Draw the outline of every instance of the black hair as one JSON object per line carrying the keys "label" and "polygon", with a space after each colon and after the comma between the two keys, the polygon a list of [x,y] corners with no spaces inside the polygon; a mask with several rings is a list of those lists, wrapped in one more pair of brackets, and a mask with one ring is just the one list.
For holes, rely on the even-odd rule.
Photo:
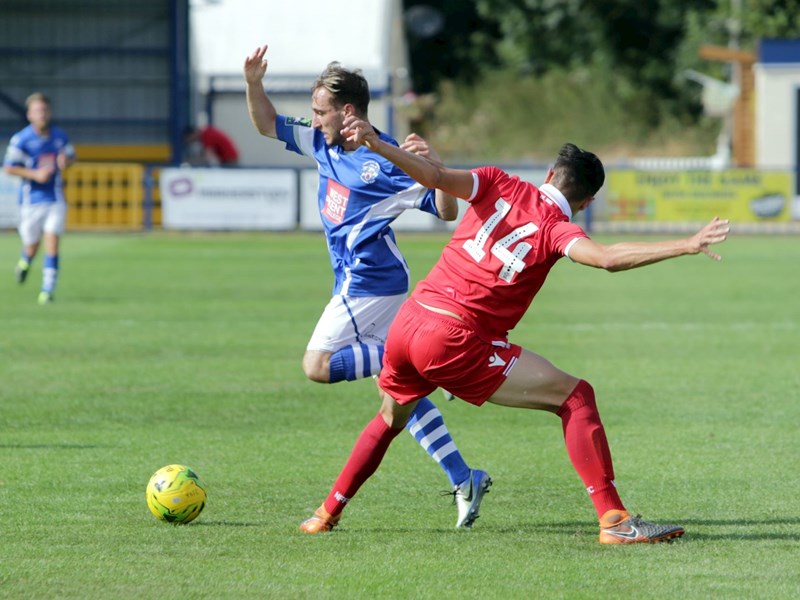
{"label": "black hair", "polygon": [[604,183],[605,173],[602,162],[594,153],[583,150],[571,143],[565,143],[561,148],[553,168],[553,175],[552,184],[560,190],[570,202],[579,202],[594,196]]}

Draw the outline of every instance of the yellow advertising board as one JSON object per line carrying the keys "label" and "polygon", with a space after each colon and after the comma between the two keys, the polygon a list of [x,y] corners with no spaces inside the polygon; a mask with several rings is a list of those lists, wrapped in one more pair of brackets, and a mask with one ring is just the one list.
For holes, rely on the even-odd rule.
{"label": "yellow advertising board", "polygon": [[609,172],[606,185],[607,220],[626,221],[705,221],[717,216],[740,222],[790,221],[794,184],[793,173],[740,169],[719,171],[661,171],[615,170]]}

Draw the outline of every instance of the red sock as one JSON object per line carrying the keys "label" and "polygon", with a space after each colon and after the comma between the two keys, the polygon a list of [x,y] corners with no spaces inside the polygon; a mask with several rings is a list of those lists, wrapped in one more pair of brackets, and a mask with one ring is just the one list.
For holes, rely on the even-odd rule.
{"label": "red sock", "polygon": [[376,471],[392,441],[403,429],[391,429],[378,413],[375,418],[367,425],[359,437],[345,465],[339,475],[329,495],[324,502],[325,510],[332,516],[339,515],[364,482]]}
{"label": "red sock", "polygon": [[556,413],[561,417],[567,451],[573,465],[588,491],[599,517],[612,509],[625,510],[615,487],[612,461],[607,440],[595,402],[594,390],[588,382],[581,380]]}

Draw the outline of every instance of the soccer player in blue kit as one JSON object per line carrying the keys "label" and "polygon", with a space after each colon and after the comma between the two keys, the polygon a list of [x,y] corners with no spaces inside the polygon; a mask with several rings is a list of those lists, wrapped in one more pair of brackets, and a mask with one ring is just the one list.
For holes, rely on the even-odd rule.
{"label": "soccer player in blue kit", "polygon": [[[367,82],[360,71],[345,70],[337,63],[330,63],[312,86],[312,119],[300,119],[279,115],[264,90],[263,79],[267,71],[266,46],[261,46],[246,58],[244,65],[248,109],[252,122],[261,134],[284,142],[287,149],[315,159],[319,170],[319,209],[326,237],[335,280],[332,297],[319,320],[308,344],[303,360],[304,372],[309,379],[321,383],[334,383],[378,375],[381,368],[384,345],[389,326],[409,291],[409,269],[397,245],[390,224],[406,209],[419,209],[446,220],[454,220],[459,212],[456,199],[441,192],[423,188],[388,161],[360,145],[347,142],[340,133],[345,117],[355,114],[366,121],[370,96]],[[481,501],[492,482],[486,471],[469,468],[455,445],[436,406],[427,397],[419,402],[406,428],[446,473],[451,483],[458,510],[457,528],[471,527],[478,516]],[[401,147],[433,159],[438,158],[421,137],[411,134]],[[320,525],[325,528],[329,516],[321,508]],[[392,144],[399,144],[382,132],[380,138]]]}
{"label": "soccer player in blue kit", "polygon": [[66,217],[66,202],[63,192],[62,171],[75,160],[75,152],[65,132],[58,127],[51,125],[51,105],[46,95],[36,92],[26,99],[27,117],[30,124],[11,138],[3,162],[4,172],[22,178],[19,190],[20,220],[18,229],[22,242],[22,252],[15,269],[16,279],[21,285],[26,279],[32,262],[43,238],[45,256],[44,260],[42,286],[38,298],[40,305],[52,302],[59,270],[59,239],[64,230]]}

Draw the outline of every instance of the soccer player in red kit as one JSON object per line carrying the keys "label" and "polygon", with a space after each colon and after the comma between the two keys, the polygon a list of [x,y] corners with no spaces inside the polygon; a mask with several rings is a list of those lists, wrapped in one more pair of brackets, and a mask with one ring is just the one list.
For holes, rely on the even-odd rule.
{"label": "soccer player in red kit", "polygon": [[661,542],[684,535],[683,527],[651,523],[628,513],[616,490],[611,456],[590,383],[562,371],[540,355],[510,343],[506,336],[522,317],[556,261],[565,255],[577,263],[610,271],[625,270],[684,255],[704,253],[716,261],[721,258],[708,247],[725,240],[729,231],[728,221],[715,218],[690,238],[655,242],[624,242],[605,246],[590,239],[578,225],[569,222],[573,215],[587,207],[604,182],[604,168],[598,157],[571,144],[564,145],[540,189],[491,166],[470,171],[450,169],[383,143],[367,123],[352,117],[344,121],[346,135],[390,160],[426,187],[435,187],[471,203],[436,265],[401,308],[389,331],[379,383],[383,403],[377,416],[365,427],[326,501],[299,529],[309,534],[331,530],[338,522],[345,506],[378,466],[392,440],[402,429],[417,400],[441,386],[471,404],[480,405],[487,401],[504,406],[550,411],[561,419],[568,456],[585,486],[599,518],[599,542],[607,544]]}

